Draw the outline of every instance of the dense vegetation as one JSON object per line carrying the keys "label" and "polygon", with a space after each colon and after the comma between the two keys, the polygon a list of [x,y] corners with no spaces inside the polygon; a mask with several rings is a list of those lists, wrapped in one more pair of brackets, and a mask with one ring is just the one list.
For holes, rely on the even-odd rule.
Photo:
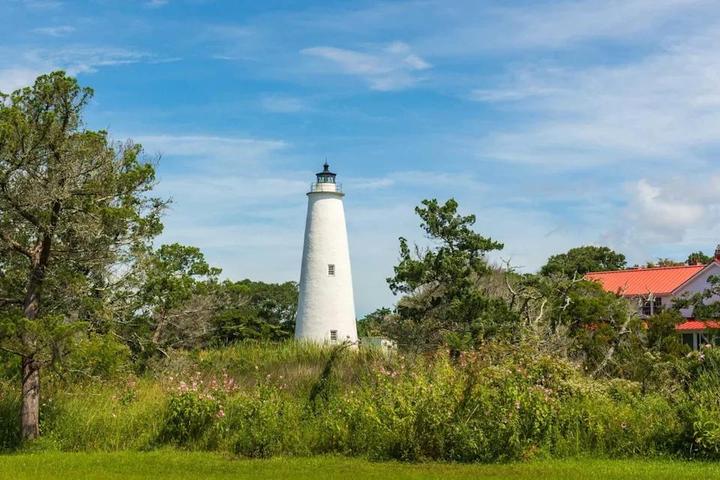
{"label": "dense vegetation", "polygon": [[[384,459],[479,461],[517,460],[549,455],[677,456],[712,458],[720,456],[720,355],[712,346],[695,353],[680,343],[674,327],[682,319],[674,308],[645,320],[627,300],[581,278],[587,270],[623,268],[626,257],[605,247],[585,246],[552,256],[538,274],[518,273],[510,265],[492,266],[485,256],[504,245],[474,231],[475,216],[460,214],[457,201],[424,200],[416,209],[427,244],[414,246],[400,238],[400,259],[387,283],[399,299],[394,309],[380,308],[359,321],[361,335],[382,335],[396,340],[400,349],[392,354],[347,345],[325,348],[291,342],[297,298],[297,284],[220,280],[221,270],[208,264],[198,247],[154,244],[166,201],[152,197],[155,170],[138,145],[109,143],[107,133],[84,130],[81,111],[93,93],[59,71],[0,101],[0,449],[41,448],[68,450],[145,450],[164,446],[228,452],[251,457],[336,453]],[[713,317],[720,311],[702,303],[719,290],[715,279],[709,291],[683,300]],[[696,251],[687,262],[707,258]]]}
{"label": "dense vegetation", "polygon": [[[618,379],[594,380],[569,361],[530,348],[491,343],[453,359],[443,350],[430,355],[385,355],[375,350],[332,350],[290,342],[277,344],[249,342],[219,349],[175,353],[154,363],[151,374],[135,375],[128,355],[95,365],[95,375],[67,374],[46,383],[41,420],[42,437],[36,447],[75,451],[147,450],[165,446],[226,452],[250,457],[291,456],[334,453],[380,459],[419,460],[491,461],[586,455],[613,456],[673,456],[717,458],[720,453],[719,357],[714,350],[687,358],[675,367],[683,369],[688,382],[679,385],[671,375],[656,379],[652,385]],[[0,385],[0,437],[4,450],[19,447],[17,410],[20,398],[7,380]],[[89,355],[77,349],[70,362],[84,363]]]}

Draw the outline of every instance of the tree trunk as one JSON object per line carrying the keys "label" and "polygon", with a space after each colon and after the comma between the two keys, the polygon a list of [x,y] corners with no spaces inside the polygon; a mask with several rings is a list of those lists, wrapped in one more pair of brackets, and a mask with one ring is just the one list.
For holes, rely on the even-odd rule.
{"label": "tree trunk", "polygon": [[[34,358],[35,353],[30,353],[26,356],[22,356],[21,367],[21,437],[23,441],[35,439],[39,436],[40,379],[39,373],[41,363]],[[36,249],[30,274],[24,302],[24,316],[30,320],[35,320],[38,316],[40,304],[40,291],[45,275],[45,269],[48,262],[50,249],[50,237],[46,235]],[[36,347],[35,341],[23,334],[23,343],[28,352],[34,352]]]}
{"label": "tree trunk", "polygon": [[158,347],[162,338],[162,334],[167,321],[166,315],[163,312],[159,317],[159,318],[151,339],[153,344]]}
{"label": "tree trunk", "polygon": [[23,440],[31,440],[39,436],[39,421],[40,389],[39,364],[31,357],[22,357],[22,383],[21,416],[21,434]]}

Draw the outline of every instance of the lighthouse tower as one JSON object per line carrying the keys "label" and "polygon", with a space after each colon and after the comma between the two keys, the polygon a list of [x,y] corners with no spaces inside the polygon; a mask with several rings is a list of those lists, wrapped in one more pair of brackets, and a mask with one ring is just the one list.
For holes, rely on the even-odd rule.
{"label": "lighthouse tower", "polygon": [[346,341],[357,342],[357,334],[350,260],[341,186],[336,183],[336,174],[331,172],[326,161],[323,171],[316,174],[318,180],[312,184],[308,195],[308,202],[296,322],[295,338],[321,343],[341,343]]}

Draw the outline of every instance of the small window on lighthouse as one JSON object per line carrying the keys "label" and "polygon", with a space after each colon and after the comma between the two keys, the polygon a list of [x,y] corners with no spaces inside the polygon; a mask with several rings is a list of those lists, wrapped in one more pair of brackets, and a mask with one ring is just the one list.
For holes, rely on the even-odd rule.
{"label": "small window on lighthouse", "polygon": [[328,275],[331,276],[335,276],[335,265],[333,264],[328,264]]}
{"label": "small window on lighthouse", "polygon": [[336,342],[338,337],[338,331],[336,330],[330,330],[330,338],[331,342]]}

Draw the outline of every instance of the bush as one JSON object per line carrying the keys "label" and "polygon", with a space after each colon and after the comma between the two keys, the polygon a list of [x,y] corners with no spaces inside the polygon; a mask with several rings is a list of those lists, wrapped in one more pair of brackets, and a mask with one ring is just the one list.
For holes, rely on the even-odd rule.
{"label": "bush", "polygon": [[212,397],[198,392],[190,391],[172,395],[169,400],[161,436],[162,441],[170,442],[179,445],[186,445],[198,440],[207,432],[221,412],[221,408],[217,400]]}
{"label": "bush", "polygon": [[249,395],[243,395],[235,398],[228,406],[226,427],[232,434],[232,448],[235,453],[244,456],[256,458],[264,458],[276,455],[306,455],[310,453],[310,447],[303,439],[303,408],[295,399],[285,397],[280,390],[272,386],[262,385]]}
{"label": "bush", "polygon": [[693,450],[697,455],[705,458],[720,459],[720,348],[706,348],[700,353],[694,353],[694,380],[689,386],[687,401],[684,410],[687,428],[686,435],[687,439],[692,442]]}
{"label": "bush", "polygon": [[110,334],[103,335],[92,333],[80,338],[65,361],[66,371],[70,373],[72,379],[80,379],[88,377],[107,379],[116,378],[127,373],[131,370],[130,365],[131,350],[126,345]]}

